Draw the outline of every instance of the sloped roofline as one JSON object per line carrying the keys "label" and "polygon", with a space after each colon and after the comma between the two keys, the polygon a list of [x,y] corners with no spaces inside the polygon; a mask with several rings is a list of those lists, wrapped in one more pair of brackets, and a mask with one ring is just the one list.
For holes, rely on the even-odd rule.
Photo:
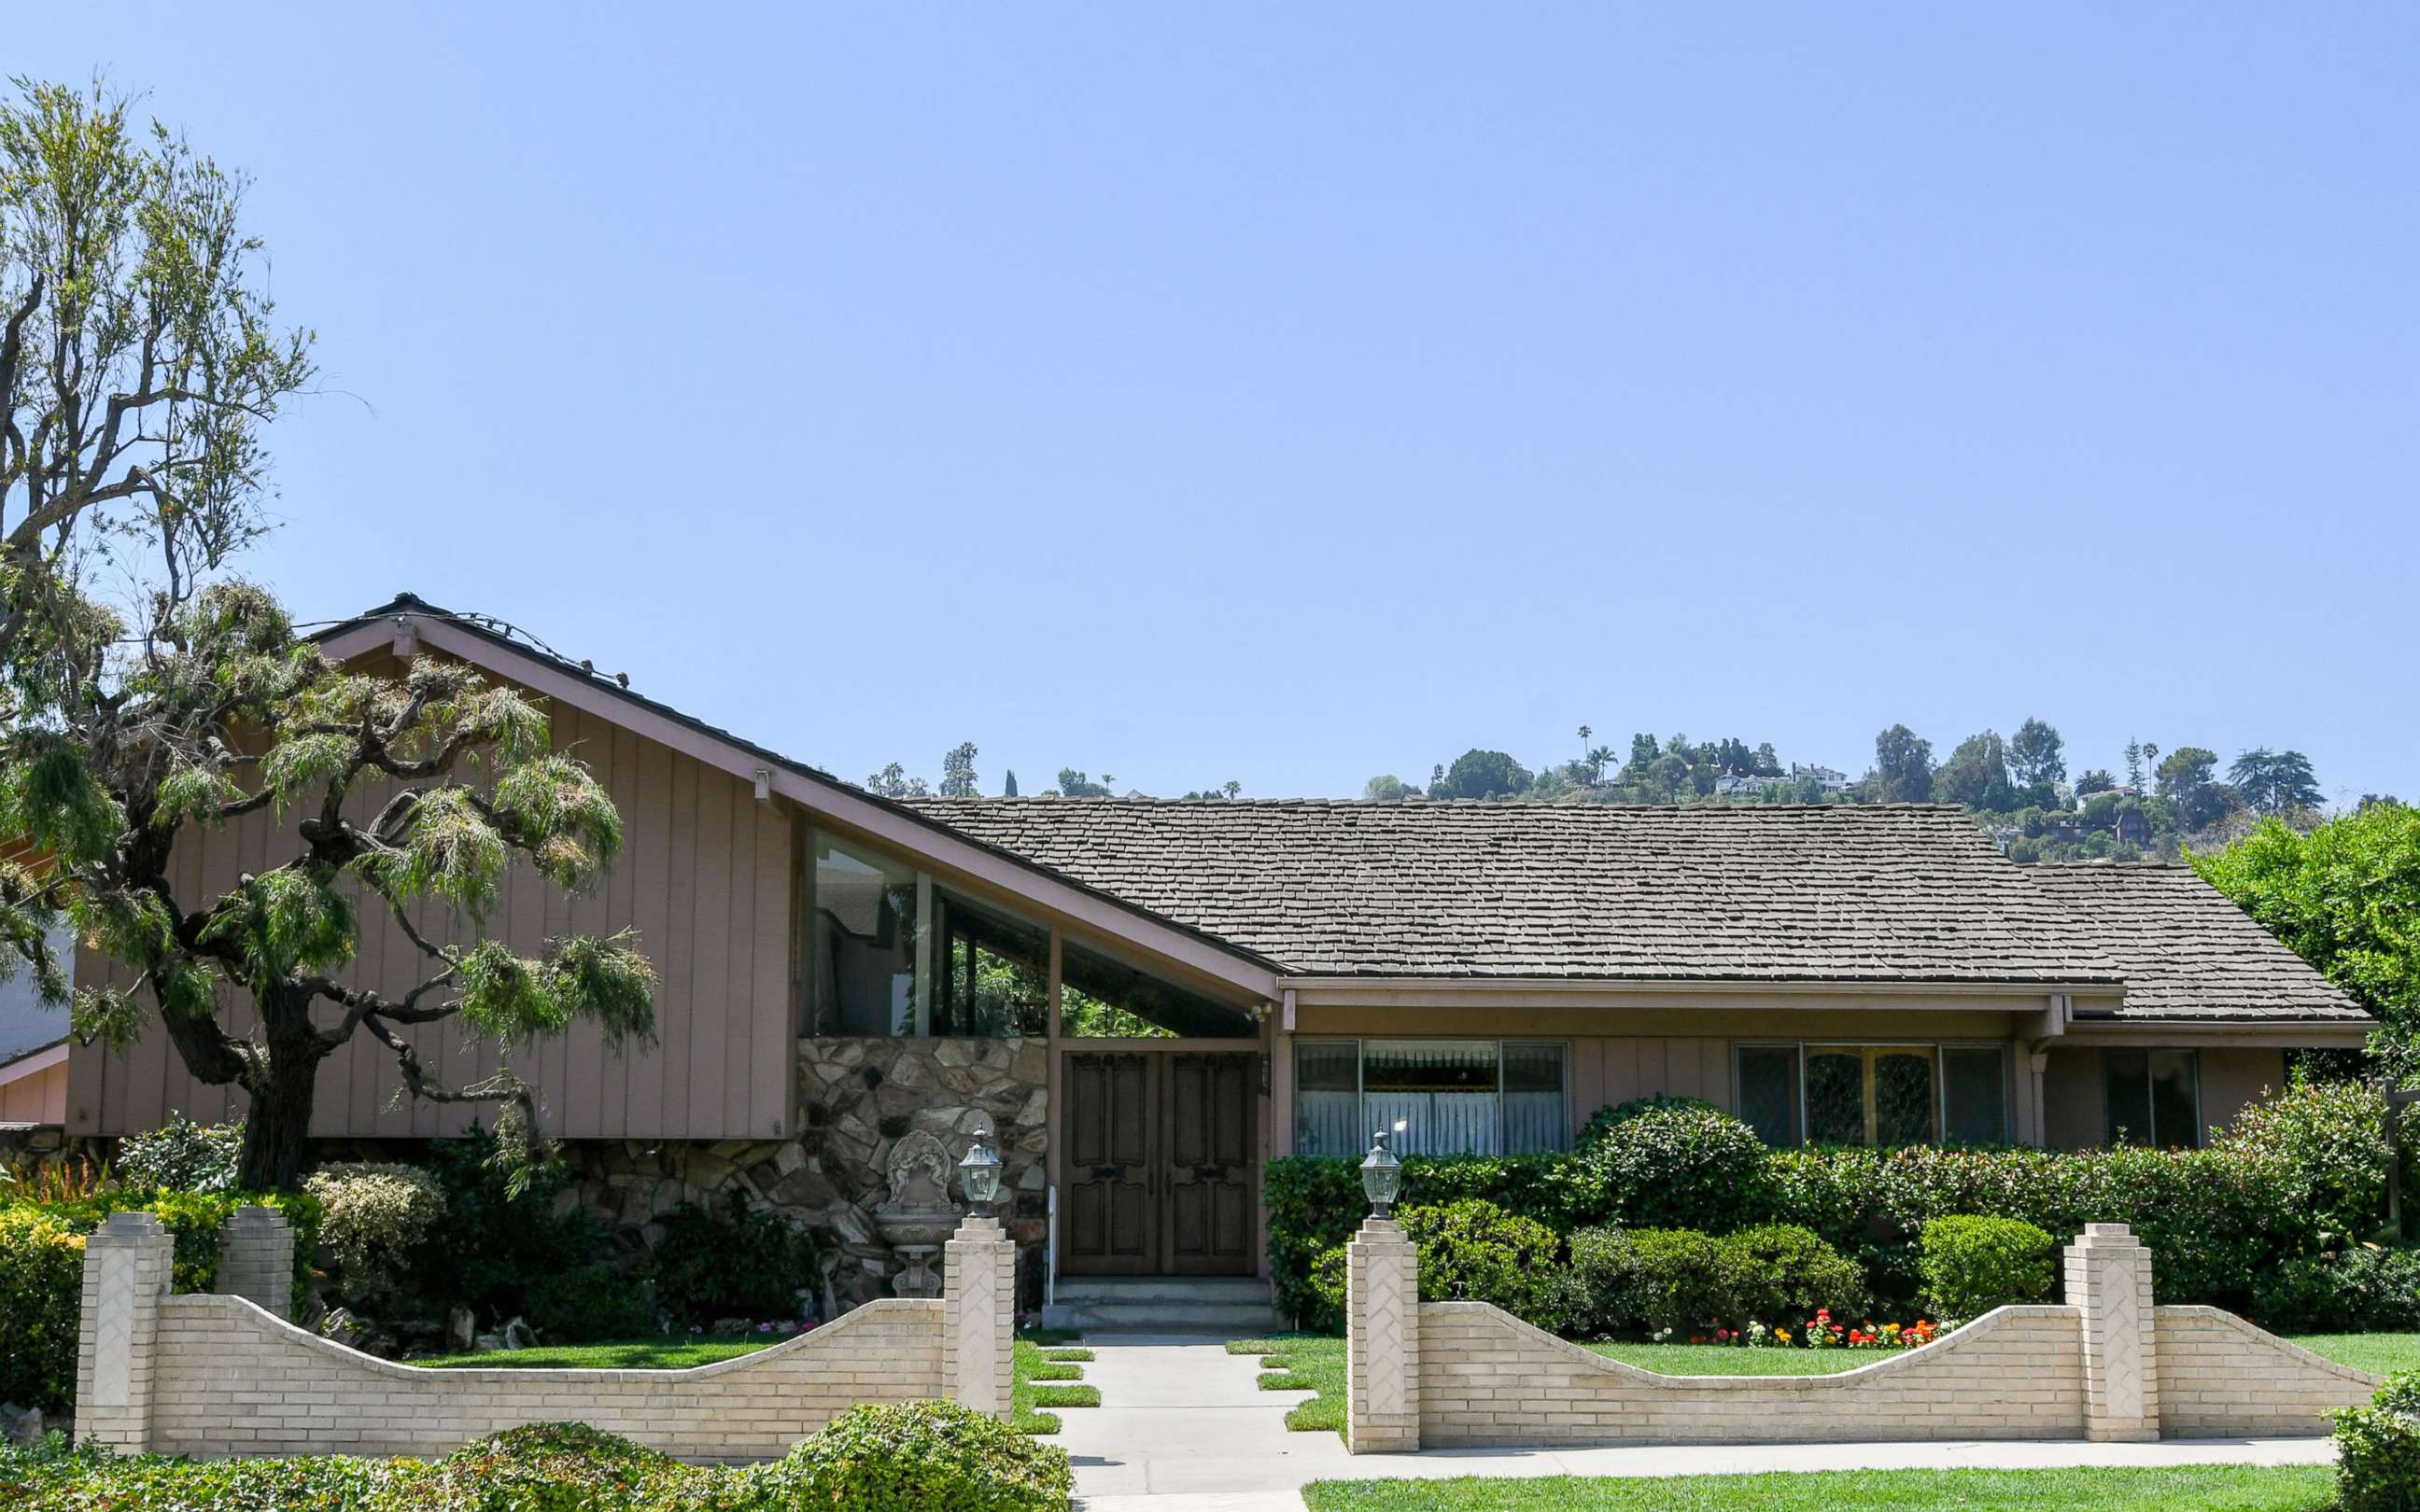
{"label": "sloped roofline", "polygon": [[1043,906],[1113,940],[1152,952],[1254,997],[1273,998],[1282,964],[961,832],[814,767],[631,690],[581,664],[514,638],[486,622],[451,611],[407,593],[311,636],[328,656],[342,663],[377,650],[407,650],[416,643],[453,655],[758,785],[760,795],[777,793],[812,813],[917,857]]}

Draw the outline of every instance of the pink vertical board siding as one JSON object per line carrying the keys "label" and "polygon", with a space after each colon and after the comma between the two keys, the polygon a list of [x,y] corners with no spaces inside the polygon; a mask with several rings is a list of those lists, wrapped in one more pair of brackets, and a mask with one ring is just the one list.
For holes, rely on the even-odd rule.
{"label": "pink vertical board siding", "polygon": [[[791,1131],[793,847],[786,804],[756,800],[752,786],[603,718],[555,706],[555,744],[588,763],[622,811],[626,841],[620,861],[594,893],[567,901],[525,864],[511,868],[487,931],[524,954],[542,954],[551,937],[574,931],[605,935],[631,926],[658,973],[658,1041],[609,1054],[597,1028],[504,1054],[467,1036],[456,1020],[407,1029],[431,1074],[457,1088],[480,1080],[507,1060],[538,1088],[542,1126],[552,1134],[590,1137],[766,1137],[776,1119]],[[195,1083],[156,1024],[123,1056],[81,1049],[70,1057],[61,1095],[73,1133],[117,1134],[157,1126],[172,1108],[206,1119],[241,1112],[242,1094]],[[360,1035],[320,1064],[313,1132],[323,1136],[456,1136],[491,1109],[415,1103],[386,1110],[400,1076],[384,1046]],[[290,856],[297,814],[262,811],[217,830],[181,836],[171,873],[181,899],[218,890]],[[363,942],[347,979],[398,996],[426,976],[429,963],[377,904],[362,897]],[[88,951],[79,952],[78,980],[132,986],[134,974]],[[434,902],[414,909],[413,923],[433,938],[470,939]],[[230,1027],[251,1027],[248,1002],[230,991]],[[356,800],[365,815],[386,795],[367,789]]]}

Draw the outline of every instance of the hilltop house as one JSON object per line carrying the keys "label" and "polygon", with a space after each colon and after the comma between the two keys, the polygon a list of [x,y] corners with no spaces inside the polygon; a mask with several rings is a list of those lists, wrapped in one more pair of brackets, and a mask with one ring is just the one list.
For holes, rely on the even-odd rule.
{"label": "hilltop house", "polygon": [[[826,1234],[841,1300],[880,1290],[892,1260],[872,1220],[892,1148],[919,1129],[960,1150],[979,1122],[998,1128],[1020,1242],[1062,1274],[1255,1274],[1263,1271],[1261,1166],[1283,1153],[1358,1154],[1373,1128],[1403,1123],[1404,1150],[1441,1153],[1562,1149],[1600,1105],[1658,1092],[1701,1097],[1736,1111],[1770,1141],[2193,1144],[2282,1079],[2288,1047],[2358,1045],[2370,1019],[2187,871],[2151,866],[2018,867],[1952,805],[1617,807],[1562,803],[883,799],[488,627],[406,595],[321,635],[332,656],[374,666],[416,654],[460,657],[551,702],[555,743],[591,764],[623,810],[628,848],[603,888],[566,904],[535,885],[512,887],[492,925],[522,949],[559,931],[635,928],[660,974],[656,1044],[615,1057],[587,1027],[520,1059],[584,1170],[584,1200],[628,1225],[734,1181]],[[89,1139],[240,1111],[240,1098],[193,1080],[156,1031],[122,1056],[76,1045],[53,1065],[65,1135]],[[401,1103],[386,1052],[358,1040],[322,1069],[316,1131],[335,1148],[387,1147],[460,1132],[464,1109]],[[182,846],[179,864],[198,887],[263,853],[265,812]],[[411,1029],[424,1059],[467,1080],[495,1053],[438,1023]],[[412,953],[371,928],[360,969],[399,990]],[[125,973],[87,953],[76,965],[85,980]]]}

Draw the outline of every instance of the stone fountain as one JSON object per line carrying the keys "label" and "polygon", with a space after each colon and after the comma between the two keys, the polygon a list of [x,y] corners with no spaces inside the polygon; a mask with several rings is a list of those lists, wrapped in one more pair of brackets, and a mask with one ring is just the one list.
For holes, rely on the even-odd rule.
{"label": "stone fountain", "polygon": [[892,1292],[901,1297],[939,1297],[944,1280],[933,1268],[933,1259],[959,1225],[961,1214],[948,1195],[954,1163],[945,1145],[931,1132],[915,1130],[897,1139],[885,1163],[890,1199],[875,1207],[873,1217],[878,1231],[903,1261],[904,1269],[892,1282]]}

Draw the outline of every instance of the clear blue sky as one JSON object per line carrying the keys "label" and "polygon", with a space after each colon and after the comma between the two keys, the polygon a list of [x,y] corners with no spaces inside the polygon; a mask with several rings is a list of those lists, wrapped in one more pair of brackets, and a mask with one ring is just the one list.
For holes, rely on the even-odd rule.
{"label": "clear blue sky", "polygon": [[973,738],[985,792],[1009,765],[1031,793],[1065,763],[1164,795],[1234,777],[1249,795],[1350,794],[1381,770],[1414,778],[1476,743],[1536,763],[1574,752],[1575,726],[1774,740],[1784,756],[1863,771],[1879,727],[1904,720],[1936,744],[2041,714],[2069,736],[2071,765],[2117,764],[2123,743],[2299,746],[2334,799],[2383,789],[2419,799],[2420,412],[2420,9],[2405,5],[1520,7],[242,7],[125,5],[28,9],[10,24],[10,69],[77,79],[98,66],[224,161],[249,168],[285,313],[318,329],[328,388],[277,427],[286,527],[256,564],[305,614],[333,616],[402,590],[508,616],[665,700],[855,779],[892,758],[934,778],[946,747]]}

